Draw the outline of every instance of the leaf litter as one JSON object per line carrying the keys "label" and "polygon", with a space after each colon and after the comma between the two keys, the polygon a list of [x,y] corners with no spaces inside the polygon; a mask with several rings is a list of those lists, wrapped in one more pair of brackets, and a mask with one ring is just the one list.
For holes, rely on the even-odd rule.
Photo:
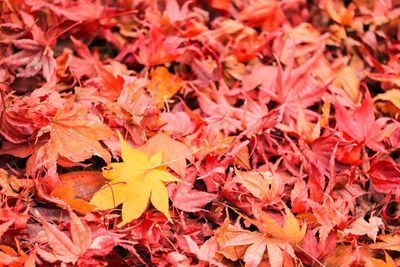
{"label": "leaf litter", "polygon": [[119,1],[98,0],[56,1],[6,0],[0,3],[0,266],[274,266],[399,266],[400,119],[400,2],[395,0],[375,1],[348,1],[330,0],[312,1],[206,0]]}

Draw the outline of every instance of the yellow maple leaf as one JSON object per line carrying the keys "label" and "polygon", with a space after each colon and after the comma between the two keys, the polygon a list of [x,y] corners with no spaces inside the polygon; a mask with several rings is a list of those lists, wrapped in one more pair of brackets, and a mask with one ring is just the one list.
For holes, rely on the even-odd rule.
{"label": "yellow maple leaf", "polygon": [[151,156],[131,147],[124,141],[123,137],[119,133],[119,138],[121,146],[121,155],[123,162],[109,164],[107,169],[103,171],[103,176],[112,181],[111,183],[104,186],[97,192],[93,196],[90,203],[94,205],[101,210],[105,210],[110,209],[122,204],[122,221],[119,225],[120,227],[141,216],[146,209],[150,200],[153,206],[162,213],[171,221],[169,213],[168,192],[164,183],[169,182],[182,181],[169,173],[163,163],[163,151],[159,152]]}

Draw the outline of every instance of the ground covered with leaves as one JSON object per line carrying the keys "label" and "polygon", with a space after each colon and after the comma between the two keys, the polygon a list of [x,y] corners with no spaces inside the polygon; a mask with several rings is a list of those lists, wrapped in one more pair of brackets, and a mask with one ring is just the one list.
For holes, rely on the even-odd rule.
{"label": "ground covered with leaves", "polygon": [[160,0],[75,0],[5,0],[0,3],[0,266],[258,266],[400,266],[400,149],[400,3],[396,0],[315,1],[295,0]]}

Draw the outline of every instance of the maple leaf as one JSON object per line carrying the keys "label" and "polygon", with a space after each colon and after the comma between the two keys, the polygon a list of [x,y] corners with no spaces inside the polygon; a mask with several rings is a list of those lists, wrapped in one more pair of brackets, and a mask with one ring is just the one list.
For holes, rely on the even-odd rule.
{"label": "maple leaf", "polygon": [[218,230],[217,234],[218,238],[218,242],[221,248],[220,252],[226,257],[232,260],[243,259],[246,267],[254,267],[258,266],[265,256],[265,252],[267,252],[269,264],[273,267],[290,266],[291,264],[291,259],[287,255],[294,257],[294,251],[292,246],[285,241],[269,237],[263,233],[250,231],[242,229],[238,224],[233,225],[225,223]]}
{"label": "maple leaf", "polygon": [[181,210],[188,212],[195,212],[199,211],[208,203],[212,201],[218,197],[218,195],[210,193],[192,189],[192,186],[188,185],[185,183],[181,183],[178,185],[173,184],[168,187],[171,197],[172,202],[175,207]]}
{"label": "maple leaf", "polygon": [[52,192],[51,191],[51,196],[58,198],[65,201],[65,202],[71,206],[71,208],[80,213],[84,214],[90,212],[91,210],[95,208],[95,206],[89,204],[84,200],[80,199],[76,197],[76,193],[73,187],[73,183],[72,181],[68,181],[65,183],[63,183],[54,188]]}
{"label": "maple leaf", "polygon": [[224,244],[225,247],[233,246],[237,246],[250,245],[246,250],[242,259],[246,262],[245,266],[249,267],[258,266],[262,259],[264,255],[266,248],[268,253],[269,259],[271,266],[276,267],[281,267],[283,264],[283,259],[282,250],[289,250],[290,248],[284,243],[265,237],[259,233],[254,233],[249,231],[245,231],[239,234]]}
{"label": "maple leaf", "polygon": [[395,267],[396,265],[395,261],[391,258],[387,252],[385,252],[385,261],[381,260],[382,259],[370,258],[371,261],[374,265],[374,267]]}
{"label": "maple leaf", "polygon": [[137,244],[136,242],[124,239],[125,234],[118,233],[102,228],[98,228],[92,232],[92,242],[87,253],[91,255],[95,255],[102,256],[109,255],[115,246],[120,246],[134,253],[134,249],[133,245]]}
{"label": "maple leaf", "polygon": [[324,3],[324,7],[331,18],[338,23],[344,25],[354,27],[361,26],[359,22],[357,25],[355,20],[354,22],[354,5],[350,5],[347,7],[342,3],[338,1],[338,2],[330,0],[329,0]]}
{"label": "maple leaf", "polygon": [[367,247],[360,244],[357,244],[352,246],[346,245],[338,245],[334,253],[325,258],[324,262],[325,266],[329,267],[338,266],[366,266],[370,267],[387,266],[395,266],[390,264],[394,261],[390,257],[386,257],[386,262],[375,258],[372,250]]}
{"label": "maple leaf", "polygon": [[[74,210],[81,213],[85,214],[94,209],[96,207],[87,203],[93,195],[97,190],[103,186],[105,179],[100,171],[78,171],[59,175],[59,177],[61,184],[54,188],[51,193],[51,196],[62,200]],[[58,202],[54,204],[65,208],[65,206]]]}
{"label": "maple leaf", "polygon": [[[18,70],[17,77],[27,78],[32,77],[41,73],[47,82],[49,82],[55,77],[56,63],[53,50],[48,46],[43,46],[38,42],[34,40],[26,39],[23,39],[14,41],[14,45],[22,50],[0,60],[0,64],[5,65],[12,69]],[[24,66],[23,70],[20,68]]]}
{"label": "maple leaf", "polygon": [[182,181],[169,173],[163,163],[163,151],[159,152],[151,156],[131,147],[124,141],[123,137],[119,133],[119,137],[121,148],[121,156],[124,162],[108,164],[108,169],[103,171],[103,175],[113,183],[106,185],[96,192],[90,202],[101,210],[105,210],[110,209],[122,204],[122,221],[119,225],[120,227],[141,216],[146,209],[150,198],[151,202],[156,209],[160,211],[171,221],[172,220],[169,214],[168,196],[168,192],[164,182]]}
{"label": "maple leaf", "polygon": [[391,160],[380,160],[372,163],[372,165],[369,171],[369,174],[371,178],[374,189],[378,192],[384,193],[388,193],[392,191],[396,191],[400,186],[400,180],[399,182],[400,174],[400,164],[397,164]]}
{"label": "maple leaf", "polygon": [[359,101],[361,95],[359,90],[360,86],[360,81],[357,76],[357,73],[355,69],[349,66],[346,66],[338,73],[335,82],[342,87],[355,103]]}
{"label": "maple leaf", "polygon": [[181,89],[183,85],[182,79],[178,76],[174,75],[169,72],[167,68],[163,67],[158,67],[150,72],[151,77],[151,81],[148,87],[148,90],[153,93],[154,93],[155,97],[155,102],[160,109],[163,105],[165,100],[169,99]]}
{"label": "maple leaf", "polygon": [[19,247],[18,247],[16,252],[12,247],[5,245],[0,245],[0,265],[1,267],[5,266],[16,267],[35,267],[36,254],[34,250],[30,252],[29,256]]}
{"label": "maple leaf", "polygon": [[334,201],[330,198],[325,198],[320,206],[312,203],[314,212],[313,211],[313,216],[315,216],[316,221],[321,225],[318,227],[319,235],[322,244],[326,243],[330,233],[336,227],[343,227],[343,225],[347,225],[348,221],[348,215],[347,215],[349,208],[347,203],[343,199],[339,198],[338,200]]}
{"label": "maple leaf", "polygon": [[174,60],[178,56],[180,51],[179,46],[185,39],[175,36],[166,36],[161,28],[152,25],[148,33],[148,40],[142,35],[138,35],[136,43],[139,49],[136,56],[138,61],[143,64],[150,66],[162,64],[167,63]]}
{"label": "maple leaf", "polygon": [[48,132],[50,133],[50,139],[46,145],[51,152],[59,155],[60,156],[73,162],[81,162],[95,155],[102,157],[106,162],[110,162],[110,157],[109,152],[102,147],[99,141],[108,138],[111,134],[111,130],[105,125],[100,122],[96,117],[89,113],[85,106],[79,104],[75,104],[71,101],[68,101],[64,107],[59,109],[52,119],[52,123],[40,130],[38,136],[39,137]]}
{"label": "maple leaf", "polygon": [[37,211],[37,215],[42,223],[43,229],[47,237],[47,242],[52,251],[49,251],[38,247],[38,254],[48,261],[53,262],[60,260],[66,263],[75,263],[87,250],[92,242],[91,233],[89,226],[80,220],[78,216],[69,209],[69,213],[71,220],[70,230],[72,239],[66,234],[53,225],[46,221],[42,215]]}
{"label": "maple leaf", "polygon": [[299,244],[304,238],[307,230],[307,225],[305,222],[301,227],[299,222],[295,216],[291,213],[289,209],[285,206],[284,224],[282,226],[268,214],[260,210],[257,211],[260,217],[261,222],[255,221],[252,222],[264,232],[269,234],[274,237],[279,239],[288,241],[290,244],[295,245]]}
{"label": "maple leaf", "polygon": [[26,4],[30,5],[34,10],[39,9],[45,7],[53,11],[55,14],[64,16],[71,20],[76,21],[87,21],[94,20],[100,18],[104,7],[100,3],[100,1],[87,1],[87,0],[68,3],[67,6],[60,7],[47,1],[36,0],[34,1],[30,0],[26,0]]}
{"label": "maple leaf", "polygon": [[259,199],[269,203],[281,198],[278,197],[283,190],[283,185],[279,178],[273,177],[272,173],[268,171],[264,172],[257,172],[251,171],[247,172],[243,172],[236,170],[237,177],[236,178],[237,183],[242,185],[255,197]]}
{"label": "maple leaf", "polygon": [[390,234],[377,236],[379,237],[377,238],[383,242],[379,242],[372,244],[370,244],[369,247],[373,249],[382,249],[396,251],[400,252],[400,235],[397,233],[393,234]]}
{"label": "maple leaf", "polygon": [[329,255],[335,249],[336,243],[336,232],[331,232],[328,238],[328,241],[323,243],[324,242],[318,242],[318,240],[315,233],[310,229],[308,230],[304,240],[304,241],[302,245],[302,252],[306,253],[305,254],[305,258],[301,257],[302,262],[303,262],[308,265],[312,265],[311,263],[315,261],[316,259],[320,259],[324,257],[325,255]]}
{"label": "maple leaf", "polygon": [[0,109],[1,113],[0,118],[0,133],[7,141],[14,143],[22,143],[27,141],[34,137],[36,132],[42,127],[46,125],[47,121],[42,113],[43,108],[39,99],[29,96],[17,99],[11,96],[7,96],[0,104]]}
{"label": "maple leaf", "polygon": [[1,188],[0,192],[6,196],[18,197],[19,196],[25,196],[29,194],[32,190],[34,186],[34,184],[32,180],[28,179],[19,179],[2,168],[0,168],[0,184]]}
{"label": "maple leaf", "polygon": [[246,262],[245,266],[252,267],[258,266],[262,260],[266,250],[270,266],[276,267],[287,266],[292,266],[292,260],[290,259],[295,257],[294,247],[299,245],[306,233],[307,225],[305,222],[301,228],[298,221],[286,206],[286,214],[284,217],[284,225],[282,226],[274,219],[269,215],[260,209],[255,209],[256,217],[261,218],[257,220],[246,218],[246,220],[260,228],[260,232],[244,230],[238,224],[234,225],[227,224],[227,219],[218,230],[217,234],[218,238],[218,242],[222,249],[218,251],[228,258],[234,261],[241,258]]}
{"label": "maple leaf", "polygon": [[[264,102],[268,103],[271,100],[275,101],[281,104],[281,107],[290,117],[297,118],[298,110],[300,104],[303,108],[307,108],[318,102],[325,93],[327,87],[318,83],[312,76],[307,75],[314,67],[322,55],[323,49],[320,48],[300,66],[295,69],[293,57],[284,69],[280,63],[275,67],[271,66],[263,67],[263,71],[255,69],[252,73],[251,76],[246,79],[245,88],[249,86],[253,87],[260,84],[260,102]],[[266,77],[263,73],[267,72],[271,74]],[[256,81],[249,81],[256,78]]]}
{"label": "maple leaf", "polygon": [[285,19],[282,9],[280,7],[279,2],[274,0],[275,1],[266,1],[268,2],[260,1],[253,1],[252,4],[243,9],[237,18],[241,21],[243,21],[252,26],[261,25],[264,30],[271,32],[278,28]]}
{"label": "maple leaf", "polygon": [[184,144],[173,139],[168,135],[164,133],[160,132],[147,141],[148,142],[141,146],[139,149],[149,155],[154,154],[161,150],[164,151],[164,158],[168,167],[175,171],[181,177],[185,176],[186,170],[186,158],[191,159],[190,152],[189,148]]}
{"label": "maple leaf", "polygon": [[356,220],[351,224],[349,228],[343,231],[347,234],[360,235],[365,235],[369,236],[372,240],[376,241],[376,237],[379,230],[379,226],[383,225],[382,219],[378,217],[372,216],[374,217],[369,218],[369,222],[365,221],[363,217],[361,217]]}
{"label": "maple leaf", "polygon": [[98,74],[99,84],[100,82],[101,87],[99,88],[99,92],[100,96],[104,97],[108,100],[113,101],[117,100],[120,95],[123,88],[124,83],[124,79],[120,76],[116,77],[101,64],[98,59],[94,59],[94,65]]}
{"label": "maple leaf", "polygon": [[384,101],[384,105],[381,105],[381,109],[385,111],[385,113],[395,113],[393,117],[398,118],[398,117],[400,113],[400,89],[392,89],[385,92],[386,93],[379,94],[374,98],[374,102],[379,101]]}
{"label": "maple leaf", "polygon": [[181,112],[173,112],[175,113],[169,112],[161,113],[160,116],[162,121],[165,121],[166,123],[167,124],[163,125],[162,130],[175,133],[179,133],[183,135],[187,135],[193,132],[196,126],[194,122],[192,121],[187,113],[183,111],[179,111]]}
{"label": "maple leaf", "polygon": [[394,130],[400,126],[396,123],[388,124],[388,118],[380,118],[375,121],[375,117],[372,100],[369,92],[367,91],[365,98],[362,102],[361,106],[355,109],[354,112],[347,111],[342,105],[338,104],[335,105],[337,125],[338,129],[353,139],[359,144],[363,144],[375,151],[385,152],[385,149],[381,143],[385,137],[389,137]]}
{"label": "maple leaf", "polygon": [[286,33],[287,37],[283,41],[282,47],[276,48],[279,50],[275,51],[281,56],[279,58],[282,63],[286,64],[290,62],[294,58],[307,58],[310,53],[315,51],[319,49],[324,40],[319,31],[310,24],[304,22],[290,30]]}
{"label": "maple leaf", "polygon": [[196,173],[195,168],[192,167],[188,169],[186,177],[183,175],[184,183],[174,184],[168,184],[168,190],[170,194],[173,205],[177,208],[184,211],[189,212],[196,212],[201,210],[205,205],[218,197],[218,195],[214,194],[193,189],[194,184],[196,180]]}
{"label": "maple leaf", "polygon": [[389,82],[394,84],[398,86],[400,86],[400,76],[397,74],[386,73],[382,74],[374,73],[370,73],[368,76],[372,79],[378,81],[385,82]]}

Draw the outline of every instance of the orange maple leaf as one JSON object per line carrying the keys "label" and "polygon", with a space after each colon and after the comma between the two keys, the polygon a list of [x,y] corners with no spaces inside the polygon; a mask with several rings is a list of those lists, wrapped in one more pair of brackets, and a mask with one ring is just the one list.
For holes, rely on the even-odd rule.
{"label": "orange maple leaf", "polygon": [[109,128],[94,116],[89,114],[87,108],[83,105],[74,103],[71,98],[62,109],[59,109],[53,118],[50,124],[39,131],[37,139],[49,132],[50,138],[45,145],[45,149],[48,151],[48,155],[54,155],[58,160],[58,156],[63,158],[65,161],[76,162],[81,162],[92,157],[94,155],[100,156],[102,158],[107,162],[111,161],[110,153],[98,142],[107,138],[112,134],[111,128]]}
{"label": "orange maple leaf", "polygon": [[303,240],[306,233],[307,228],[307,224],[305,222],[301,227],[299,222],[289,209],[285,206],[284,224],[282,226],[268,214],[261,210],[257,211],[259,215],[261,222],[254,220],[250,221],[255,224],[262,232],[269,234],[274,237],[279,239],[288,241],[291,244],[295,246],[299,244]]}
{"label": "orange maple leaf", "polygon": [[153,93],[154,93],[155,97],[155,101],[159,108],[163,107],[164,100],[171,98],[174,95],[182,88],[183,84],[183,80],[178,76],[174,75],[169,72],[167,68],[163,67],[158,67],[150,72],[151,77],[151,81],[148,87],[148,90]]}

